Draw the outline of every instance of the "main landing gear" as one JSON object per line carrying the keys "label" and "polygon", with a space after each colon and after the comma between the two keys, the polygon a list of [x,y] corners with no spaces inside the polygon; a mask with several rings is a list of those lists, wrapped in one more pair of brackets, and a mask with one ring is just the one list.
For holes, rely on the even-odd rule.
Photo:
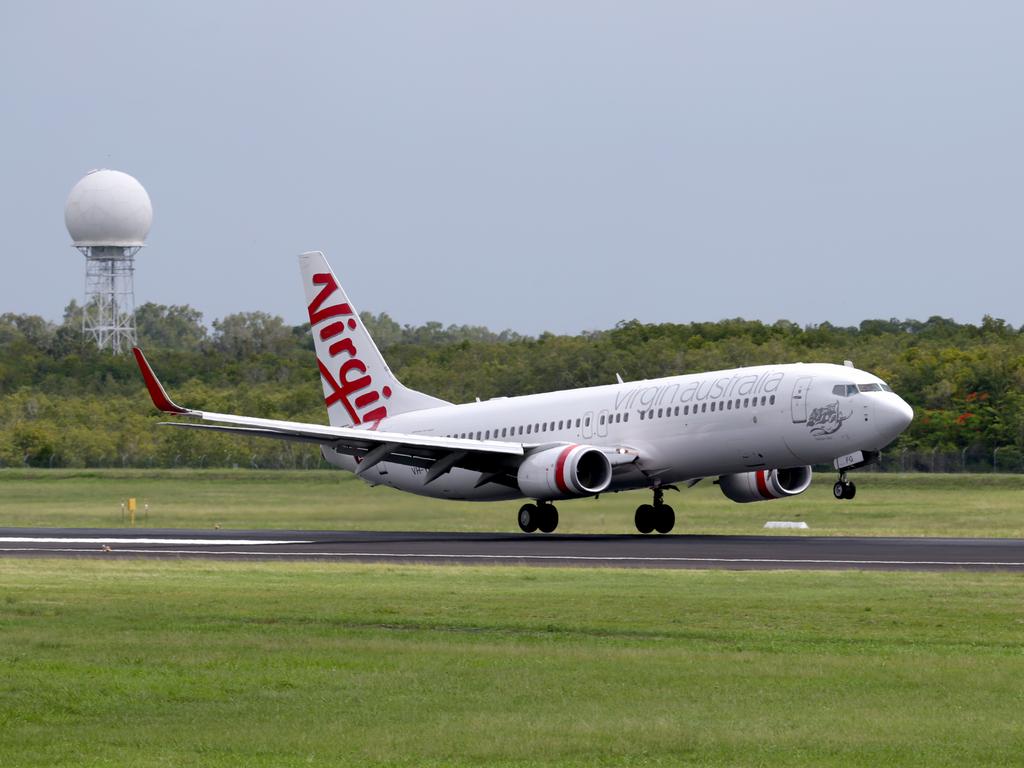
{"label": "main landing gear", "polygon": [[849,500],[854,498],[856,493],[856,487],[854,483],[848,479],[846,472],[841,472],[839,479],[833,486],[833,491],[834,497],[838,500]]}
{"label": "main landing gear", "polygon": [[647,534],[655,530],[659,533],[665,534],[671,531],[674,526],[675,516],[672,507],[664,503],[663,498],[664,493],[662,487],[655,487],[653,491],[653,505],[645,504],[641,505],[636,509],[635,518],[635,526],[640,533]]}
{"label": "main landing gear", "polygon": [[529,503],[525,504],[520,508],[518,516],[518,525],[524,533],[531,533],[539,530],[544,533],[552,533],[558,526],[558,513],[556,508],[548,502],[541,501],[536,504]]}

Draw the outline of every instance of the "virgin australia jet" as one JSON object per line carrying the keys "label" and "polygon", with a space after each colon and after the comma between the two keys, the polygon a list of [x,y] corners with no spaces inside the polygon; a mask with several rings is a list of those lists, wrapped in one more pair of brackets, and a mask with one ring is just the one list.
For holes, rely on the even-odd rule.
{"label": "virgin australia jet", "polygon": [[518,523],[523,532],[554,532],[559,518],[553,502],[633,489],[651,489],[654,502],[635,509],[635,527],[642,533],[671,531],[676,517],[664,500],[664,490],[713,477],[727,498],[740,503],[796,496],[810,487],[813,464],[833,463],[840,476],[833,489],[836,499],[852,499],[856,491],[846,472],[868,464],[912,422],[912,409],[882,380],[849,364],[789,364],[750,367],[459,404],[453,404],[405,387],[389,369],[321,251],[298,257],[330,426],[200,411],[177,406],[168,396],[139,348],[133,350],[154,404],[160,411],[209,423],[173,422],[172,426],[319,444],[324,459],[368,482],[431,497],[473,501],[530,500],[519,508]]}

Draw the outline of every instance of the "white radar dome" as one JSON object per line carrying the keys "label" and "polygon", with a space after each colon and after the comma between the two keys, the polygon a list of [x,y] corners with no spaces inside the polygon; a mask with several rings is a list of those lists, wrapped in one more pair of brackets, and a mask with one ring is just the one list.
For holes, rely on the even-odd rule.
{"label": "white radar dome", "polygon": [[87,173],[72,189],[65,206],[65,224],[75,246],[114,246],[123,247],[142,246],[152,224],[152,206],[149,196],[141,184],[131,175],[116,170],[100,169]]}

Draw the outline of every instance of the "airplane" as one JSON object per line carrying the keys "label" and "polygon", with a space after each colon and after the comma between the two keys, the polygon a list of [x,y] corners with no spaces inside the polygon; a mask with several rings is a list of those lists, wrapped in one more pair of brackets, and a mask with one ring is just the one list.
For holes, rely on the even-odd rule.
{"label": "airplane", "polygon": [[880,451],[909,427],[913,409],[881,379],[851,364],[799,363],[757,366],[628,382],[617,376],[614,384],[456,404],[404,387],[388,366],[321,251],[298,256],[329,426],[203,411],[181,407],[171,400],[139,347],[132,350],[156,409],[195,421],[162,422],[169,426],[319,444],[324,460],[368,482],[434,498],[475,501],[529,500],[519,508],[517,521],[522,532],[555,532],[559,520],[554,502],[636,489],[650,489],[653,503],[637,506],[633,521],[639,533],[668,533],[675,525],[675,511],[664,501],[664,492],[712,478],[727,498],[742,503],[793,497],[809,489],[814,464],[831,463],[840,475],[832,490],[836,499],[852,499],[857,489],[846,473],[876,461]]}

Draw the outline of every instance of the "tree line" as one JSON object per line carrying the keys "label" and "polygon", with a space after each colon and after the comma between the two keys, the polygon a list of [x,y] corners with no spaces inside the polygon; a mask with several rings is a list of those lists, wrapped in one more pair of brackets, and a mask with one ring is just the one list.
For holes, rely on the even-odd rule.
{"label": "tree line", "polygon": [[[612,329],[569,335],[544,334],[534,337],[476,326],[401,325],[385,313],[361,315],[397,375],[408,385],[454,402],[611,383],[619,373],[626,381],[768,363],[851,361],[883,378],[915,408],[916,420],[892,451],[998,452],[1001,457],[1024,457],[1024,330],[987,315],[978,326],[935,316],[925,320],[865,320],[857,326],[800,325],[783,320],[770,324],[740,319],[680,324],[622,321]],[[309,467],[320,462],[316,447],[269,440],[243,439],[155,426],[161,418],[153,409],[132,358],[98,350],[81,334],[81,306],[71,301],[60,324],[26,314],[0,314],[0,466],[214,466]],[[292,326],[266,312],[238,312],[205,324],[201,312],[191,307],[146,303],[135,312],[140,343],[176,399],[193,408],[323,423],[326,417],[308,324]]]}

